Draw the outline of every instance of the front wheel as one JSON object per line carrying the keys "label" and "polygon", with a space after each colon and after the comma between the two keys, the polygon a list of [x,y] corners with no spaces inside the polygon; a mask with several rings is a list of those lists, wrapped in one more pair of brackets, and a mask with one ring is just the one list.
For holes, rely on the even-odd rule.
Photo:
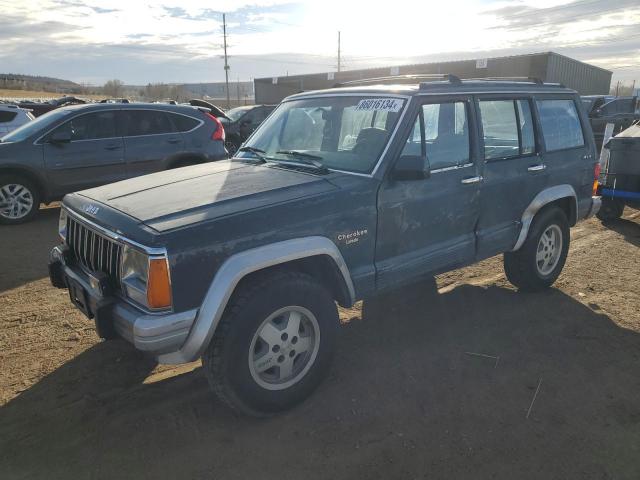
{"label": "front wheel", "polygon": [[296,272],[278,272],[252,280],[234,295],[214,335],[214,339],[203,356],[203,367],[211,387],[224,403],[243,413],[255,416],[268,416],[287,409],[301,402],[315,390],[328,371],[333,354],[339,322],[335,302],[325,288],[308,275]]}
{"label": "front wheel", "polygon": [[564,212],[556,207],[550,207],[538,213],[534,219],[529,230],[527,238],[521,248],[515,252],[508,252],[504,254],[504,267],[506,275],[509,281],[521,291],[538,291],[549,287],[556,281],[562,270],[566,260],[570,243],[570,236],[568,220]]}
{"label": "front wheel", "polygon": [[39,209],[40,197],[38,190],[32,182],[25,178],[19,175],[5,175],[0,177],[0,224],[16,224],[23,223],[32,219],[37,213]]}

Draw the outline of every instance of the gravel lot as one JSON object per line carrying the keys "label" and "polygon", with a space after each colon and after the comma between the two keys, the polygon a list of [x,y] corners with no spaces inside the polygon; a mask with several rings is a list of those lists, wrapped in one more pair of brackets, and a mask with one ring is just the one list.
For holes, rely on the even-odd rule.
{"label": "gravel lot", "polygon": [[368,300],[340,313],[345,325],[331,376],[305,404],[281,416],[265,420],[237,417],[217,401],[208,389],[199,365],[160,367],[121,341],[99,343],[89,322],[70,305],[66,292],[51,287],[45,274],[49,249],[56,243],[57,208],[49,208],[34,223],[0,230],[0,479],[144,478],[225,479],[377,478],[628,479],[640,479],[640,213],[627,209],[624,219],[604,227],[596,220],[585,221],[572,230],[572,245],[567,264],[555,288],[540,294],[518,294],[505,280],[500,256],[437,278],[438,293],[427,282]]}

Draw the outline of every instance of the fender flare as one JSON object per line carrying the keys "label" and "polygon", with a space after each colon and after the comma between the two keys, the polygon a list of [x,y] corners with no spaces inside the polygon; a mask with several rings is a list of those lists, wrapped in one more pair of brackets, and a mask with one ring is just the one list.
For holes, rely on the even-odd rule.
{"label": "fender flare", "polygon": [[355,292],[352,280],[347,266],[335,243],[326,237],[318,236],[309,236],[270,244],[237,253],[228,258],[217,271],[201,305],[186,340],[178,351],[158,356],[160,363],[174,364],[191,362],[200,357],[209,344],[221,319],[230,298],[239,282],[247,275],[262,269],[300,259],[321,255],[328,255],[335,263],[341,273],[353,304],[355,300]]}
{"label": "fender flare", "polygon": [[562,184],[547,188],[536,195],[523,213],[521,222],[522,226],[518,237],[516,243],[511,251],[516,251],[521,248],[527,237],[530,226],[536,214],[546,205],[562,198],[572,198],[577,212],[577,196],[573,187],[567,184]]}

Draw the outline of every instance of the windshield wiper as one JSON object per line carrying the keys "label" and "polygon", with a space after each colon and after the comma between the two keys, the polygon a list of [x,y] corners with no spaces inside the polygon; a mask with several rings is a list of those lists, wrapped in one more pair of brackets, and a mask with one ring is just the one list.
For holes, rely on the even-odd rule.
{"label": "windshield wiper", "polygon": [[307,165],[313,166],[322,171],[327,172],[330,170],[321,162],[317,160],[322,160],[322,157],[317,155],[307,153],[296,150],[281,150],[276,152],[276,154],[282,154],[291,156],[296,158],[301,161]]}
{"label": "windshield wiper", "polygon": [[254,154],[258,160],[262,163],[267,163],[267,159],[263,154],[267,153],[263,150],[255,147],[248,146],[244,146],[238,149],[239,152],[249,152]]}

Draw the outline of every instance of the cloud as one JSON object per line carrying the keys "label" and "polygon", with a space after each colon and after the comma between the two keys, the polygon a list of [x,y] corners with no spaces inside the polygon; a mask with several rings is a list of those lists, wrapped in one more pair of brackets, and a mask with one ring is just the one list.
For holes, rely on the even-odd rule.
{"label": "cloud", "polygon": [[231,74],[244,80],[250,77],[328,71],[335,69],[337,30],[342,30],[344,68],[358,68],[415,62],[546,51],[551,50],[613,70],[622,79],[640,75],[640,5],[637,0],[461,0],[454,2],[416,2],[412,0],[394,0],[392,8],[379,7],[364,1],[324,0],[320,2],[309,0],[220,0],[213,5],[197,0],[163,0],[156,2],[113,0],[106,4],[101,0],[0,0],[0,42],[0,69],[9,71],[59,76],[73,80],[101,83],[110,78],[119,77],[128,83],[143,84],[160,81],[216,81],[225,78],[222,66],[222,12],[226,12]]}

